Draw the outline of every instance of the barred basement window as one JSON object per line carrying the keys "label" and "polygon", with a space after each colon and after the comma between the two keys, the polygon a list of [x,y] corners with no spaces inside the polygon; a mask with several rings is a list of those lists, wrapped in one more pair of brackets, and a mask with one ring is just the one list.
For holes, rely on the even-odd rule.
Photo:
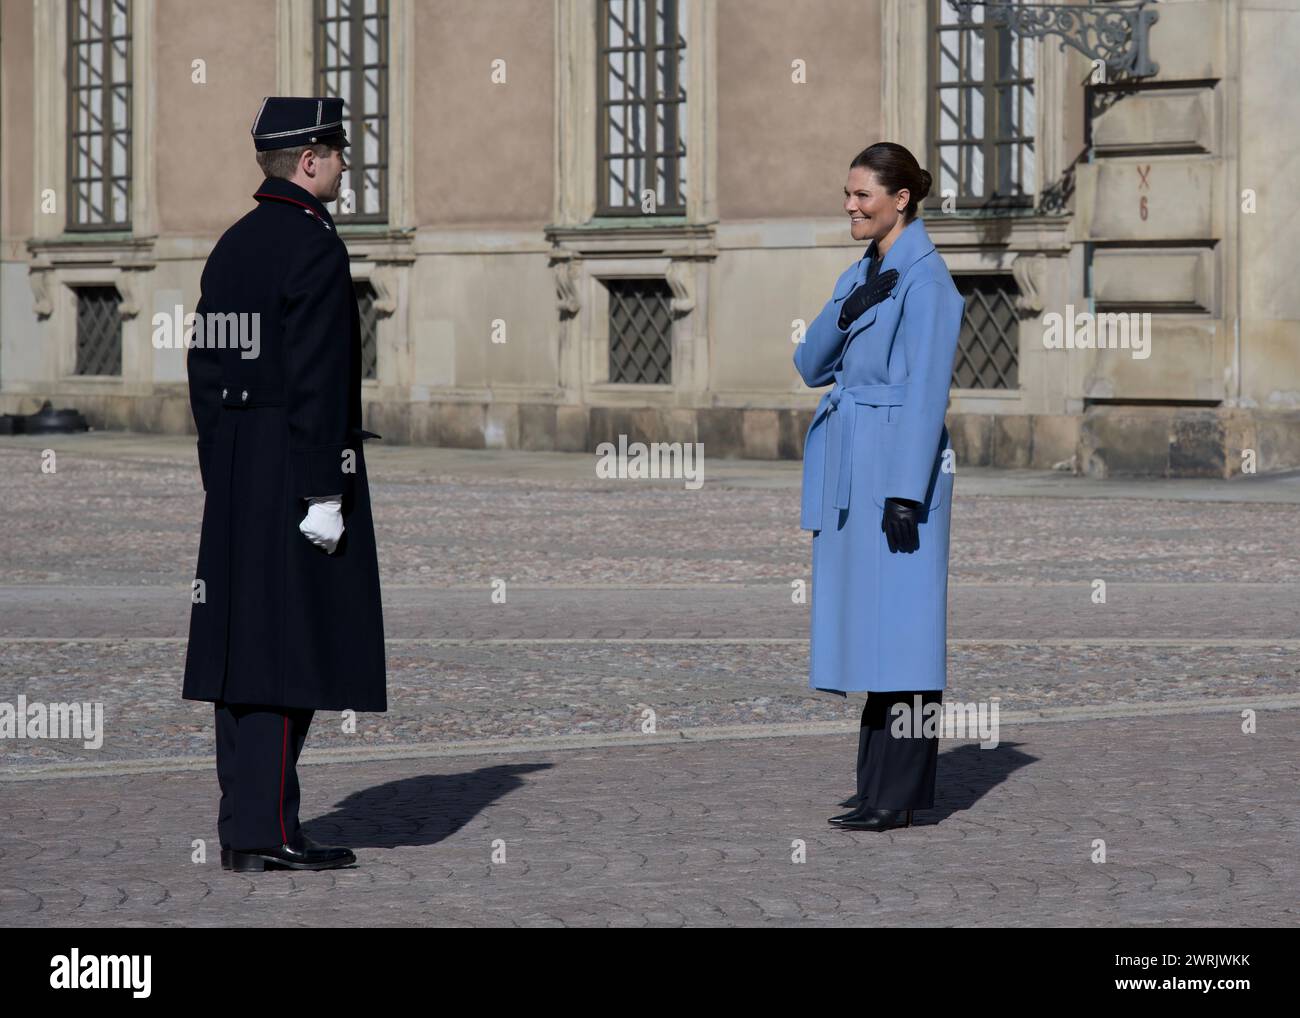
{"label": "barred basement window", "polygon": [[373,284],[368,281],[355,281],[354,286],[360,320],[361,342],[361,379],[377,379],[377,350],[378,312],[376,306],[377,295]]}
{"label": "barred basement window", "polygon": [[120,310],[121,296],[114,286],[85,286],[74,288],[77,304],[76,352],[75,374],[80,375],[121,375],[122,337]]}
{"label": "barred basement window", "polygon": [[932,157],[938,194],[951,190],[959,207],[983,206],[1001,198],[999,205],[1031,205],[1036,186],[1034,157],[1035,101],[1035,39],[1016,36],[1009,28],[984,24],[984,5],[972,5],[970,22],[963,24],[947,0],[931,0],[932,49],[930,58]]}
{"label": "barred basement window", "polygon": [[954,283],[966,300],[951,384],[955,387],[979,389],[1018,389],[1018,355],[1019,317],[1015,305],[1018,290],[1011,275],[970,275],[954,277]]}
{"label": "barred basement window", "polygon": [[609,295],[609,381],[618,383],[671,384],[671,291],[666,281],[660,278],[642,279],[605,279]]}
{"label": "barred basement window", "polygon": [[125,230],[130,228],[131,139],[131,71],[130,0],[72,0],[68,4],[68,130],[67,167],[69,187],[68,230]]}
{"label": "barred basement window", "polygon": [[352,210],[344,213],[341,199],[332,213],[340,222],[385,222],[387,217],[388,37],[388,0],[316,0],[315,61],[320,94],[344,100],[344,125],[350,144],[344,155],[350,167],[344,174],[342,186],[354,195]]}
{"label": "barred basement window", "polygon": [[685,215],[686,196],[685,102],[686,42],[682,33],[686,18],[686,0],[601,0],[598,11],[598,215],[643,215],[643,191],[655,194],[655,214]]}

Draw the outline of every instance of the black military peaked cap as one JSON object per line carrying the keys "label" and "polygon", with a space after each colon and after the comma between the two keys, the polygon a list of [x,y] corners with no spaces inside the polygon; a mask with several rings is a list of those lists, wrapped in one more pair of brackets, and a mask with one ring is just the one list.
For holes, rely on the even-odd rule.
{"label": "black military peaked cap", "polygon": [[331,97],[265,97],[255,118],[251,131],[257,151],[298,147],[319,143],[342,147],[349,145],[343,126],[343,99]]}

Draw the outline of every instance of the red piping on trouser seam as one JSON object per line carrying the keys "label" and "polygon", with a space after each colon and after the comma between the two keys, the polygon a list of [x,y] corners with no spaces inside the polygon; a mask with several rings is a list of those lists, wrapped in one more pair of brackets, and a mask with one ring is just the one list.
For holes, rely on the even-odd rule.
{"label": "red piping on trouser seam", "polygon": [[285,828],[283,811],[284,799],[284,784],[287,753],[287,743],[289,727],[289,719],[286,715],[284,719],[284,727],[282,745],[282,759],[280,785],[279,814],[283,843],[288,843],[287,833]]}

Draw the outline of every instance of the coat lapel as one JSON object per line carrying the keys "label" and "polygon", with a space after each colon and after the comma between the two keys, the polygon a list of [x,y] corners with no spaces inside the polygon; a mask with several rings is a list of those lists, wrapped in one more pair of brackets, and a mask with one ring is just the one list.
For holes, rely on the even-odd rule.
{"label": "coat lapel", "polygon": [[891,298],[895,298],[900,294],[905,276],[913,264],[936,249],[924,227],[922,220],[918,217],[904,229],[884,257],[880,271],[884,272],[894,268],[899,272],[899,279],[892,291]]}
{"label": "coat lapel", "polygon": [[[905,228],[884,256],[879,273],[895,269],[900,273],[887,299],[894,300],[900,296],[908,269],[935,248],[925,230],[921,219],[917,218]],[[885,306],[885,301],[881,300],[866,311],[852,325],[852,335],[868,330],[877,318],[881,308]],[[845,293],[845,297],[865,281],[870,256],[874,255],[876,244],[874,240],[857,265],[852,284]]]}

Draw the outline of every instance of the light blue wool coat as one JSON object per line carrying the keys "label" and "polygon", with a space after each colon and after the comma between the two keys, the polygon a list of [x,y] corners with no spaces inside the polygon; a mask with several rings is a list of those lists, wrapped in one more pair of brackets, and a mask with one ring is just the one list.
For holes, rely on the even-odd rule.
{"label": "light blue wool coat", "polygon": [[[838,691],[940,690],[946,685],[946,609],[950,515],[954,475],[943,454],[951,446],[944,419],[964,303],[919,217],[903,229],[884,257],[879,273],[895,268],[900,275],[890,294],[842,331],[837,323],[842,301],[865,279],[869,263],[866,255],[840,275],[832,295],[796,349],[794,363],[808,387],[834,383],[817,406],[805,440],[800,527],[813,531],[810,676],[811,688]],[[881,526],[885,499],[891,497],[924,502],[919,525],[919,548],[912,552],[891,552]]]}

